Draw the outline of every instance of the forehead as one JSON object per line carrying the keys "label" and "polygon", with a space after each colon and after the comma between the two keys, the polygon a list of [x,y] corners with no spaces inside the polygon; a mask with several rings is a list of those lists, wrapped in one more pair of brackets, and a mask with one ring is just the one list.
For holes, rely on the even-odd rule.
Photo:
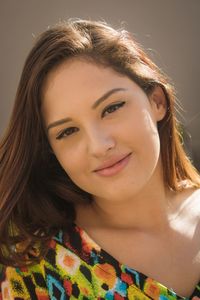
{"label": "forehead", "polygon": [[[100,64],[90,61],[82,59],[71,59],[59,65],[56,69],[51,71],[47,76],[43,89],[43,93],[44,97],[50,96],[50,93],[57,91],[57,89],[64,88],[70,93],[72,91],[74,96],[78,92],[77,87],[78,87],[84,90],[89,87],[89,88],[94,87],[90,91],[90,93],[103,85],[106,86],[120,82],[125,76],[117,72],[110,67],[106,67]],[[95,85],[92,84],[95,83]]]}
{"label": "forehead", "polygon": [[42,108],[43,112],[49,119],[59,118],[64,106],[66,110],[66,113],[76,109],[83,105],[89,105],[104,94],[106,92],[114,88],[127,88],[125,89],[133,88],[134,82],[124,75],[118,73],[110,67],[107,67],[79,59],[71,59],[73,60],[66,61],[48,74],[43,90]]}

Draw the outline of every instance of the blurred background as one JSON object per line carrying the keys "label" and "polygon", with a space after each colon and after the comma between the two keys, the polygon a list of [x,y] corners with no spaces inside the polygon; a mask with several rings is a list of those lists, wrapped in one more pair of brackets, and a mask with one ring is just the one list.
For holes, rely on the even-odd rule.
{"label": "blurred background", "polygon": [[176,88],[177,93],[177,97],[182,106],[182,108],[177,116],[182,123],[185,130],[185,143],[187,151],[196,166],[200,171],[200,141],[199,137],[200,125],[200,107],[199,90],[200,68],[200,0],[100,0],[102,1],[91,0],[0,0],[0,35],[1,39],[0,56],[0,134],[1,137],[8,123],[11,112],[17,87],[24,62],[26,57],[34,42],[35,37],[49,26],[61,20],[72,18],[82,18],[98,20],[104,20],[114,27],[123,27],[131,32],[158,65],[171,79]]}

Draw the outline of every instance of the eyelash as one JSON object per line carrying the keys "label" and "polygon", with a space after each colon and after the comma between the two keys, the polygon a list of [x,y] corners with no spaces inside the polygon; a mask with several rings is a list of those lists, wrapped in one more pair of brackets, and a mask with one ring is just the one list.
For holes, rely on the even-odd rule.
{"label": "eyelash", "polygon": [[123,106],[124,106],[125,102],[126,101],[121,101],[123,102],[116,103],[108,106],[103,110],[102,117],[106,116],[105,115],[105,112],[109,112],[108,111],[111,110],[111,113],[110,111],[109,114],[114,112]]}
{"label": "eyelash", "polygon": [[65,137],[65,135],[68,136],[77,131],[78,131],[78,128],[74,127],[70,127],[65,129],[55,138],[58,140],[59,140]]}
{"label": "eyelash", "polygon": [[[108,112],[108,114],[110,114],[121,108],[123,105],[124,107],[125,101],[123,101],[118,103],[117,103],[107,106],[103,111],[101,116],[104,117],[106,112]],[[55,138],[59,140],[72,134],[77,131],[78,131],[78,128],[74,127],[70,127],[65,129]]]}

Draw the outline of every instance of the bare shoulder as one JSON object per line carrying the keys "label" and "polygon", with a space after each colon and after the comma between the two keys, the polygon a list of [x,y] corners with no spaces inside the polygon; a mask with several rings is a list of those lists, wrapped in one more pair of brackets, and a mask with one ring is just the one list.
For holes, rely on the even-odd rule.
{"label": "bare shoulder", "polygon": [[194,188],[187,188],[178,193],[171,199],[172,209],[170,215],[170,223],[172,227],[178,235],[180,235],[186,239],[189,243],[194,242],[198,244],[200,250],[200,189]]}
{"label": "bare shoulder", "polygon": [[181,203],[180,208],[186,213],[187,211],[187,216],[195,219],[196,220],[200,220],[200,189],[196,189],[192,188],[193,189],[188,189],[182,192],[182,198],[180,202]]}
{"label": "bare shoulder", "polygon": [[176,209],[173,211],[176,212],[173,217],[171,222],[171,226],[175,233],[175,238],[174,242],[177,246],[176,251],[181,257],[180,265],[181,269],[185,269],[189,270],[189,274],[193,274],[193,281],[199,282],[200,276],[200,189],[191,188],[187,188],[181,192],[177,193],[176,200]]}
{"label": "bare shoulder", "polygon": [[200,189],[196,189],[192,188],[191,189],[187,189],[181,192],[177,198],[177,202],[176,200],[178,206],[176,218],[177,223],[176,221],[177,228],[179,232],[180,233],[193,243],[194,243],[199,250],[200,252]]}

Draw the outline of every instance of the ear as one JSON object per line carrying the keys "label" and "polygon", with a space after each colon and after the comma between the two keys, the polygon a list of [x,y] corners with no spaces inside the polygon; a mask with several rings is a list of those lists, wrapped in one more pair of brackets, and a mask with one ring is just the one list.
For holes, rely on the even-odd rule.
{"label": "ear", "polygon": [[149,97],[150,104],[152,108],[153,113],[156,121],[159,121],[163,119],[166,113],[167,109],[167,102],[166,97],[163,90],[160,86],[157,86],[153,91]]}

